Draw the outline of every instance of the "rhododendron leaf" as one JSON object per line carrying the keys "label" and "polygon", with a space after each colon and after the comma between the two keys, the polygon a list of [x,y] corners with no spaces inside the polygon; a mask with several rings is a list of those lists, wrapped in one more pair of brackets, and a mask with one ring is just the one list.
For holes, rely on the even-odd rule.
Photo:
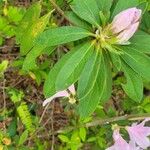
{"label": "rhododendron leaf", "polygon": [[110,98],[112,90],[112,74],[111,70],[110,61],[109,57],[105,54],[104,53],[104,58],[102,60],[100,68],[99,73],[97,80],[97,82],[99,86],[100,100],[102,103],[106,102]]}
{"label": "rhododendron leaf", "polygon": [[67,17],[71,22],[72,23],[76,26],[89,30],[93,30],[92,29],[91,25],[79,17],[73,12],[71,11],[67,11],[65,14]]}
{"label": "rhododendron leaf", "polygon": [[79,48],[83,46],[83,44],[82,44],[78,46],[73,49],[61,58],[54,66],[50,71],[46,80],[44,84],[44,94],[46,98],[47,96],[47,98],[53,95],[57,92],[55,86],[55,82],[58,74],[60,70],[65,64],[71,56],[75,53],[76,53],[76,52]]}
{"label": "rhododendron leaf", "polygon": [[126,84],[122,84],[122,86],[127,95],[132,99],[137,102],[140,102],[142,100],[143,94],[143,82],[141,76],[140,76],[131,68],[126,63],[122,62],[122,69],[125,74],[126,80],[127,80]]}
{"label": "rhododendron leaf", "polygon": [[72,4],[71,2],[71,7],[74,12],[80,17],[91,24],[97,26],[99,26],[100,20],[99,15],[99,11],[100,11],[96,2],[96,0],[73,0]]}
{"label": "rhododendron leaf", "polygon": [[131,46],[132,47],[136,47],[134,48],[140,52],[149,53],[150,53],[150,35],[147,33],[143,31],[138,31],[130,41],[131,43],[130,47]]}
{"label": "rhododendron leaf", "polygon": [[139,0],[118,0],[118,1],[112,15],[112,18],[120,12],[124,10],[129,8],[138,6],[139,4]]}
{"label": "rhododendron leaf", "polygon": [[141,27],[144,31],[150,33],[150,20],[149,22],[150,18],[150,12],[145,12],[143,16],[142,15]]}
{"label": "rhododendron leaf", "polygon": [[112,83],[111,70],[109,62],[107,57],[102,55],[101,56],[101,62],[98,76],[94,86],[93,85],[93,89],[84,97],[80,99],[79,106],[79,113],[81,117],[86,117],[93,113],[97,106],[99,102],[103,103],[104,102],[110,98],[112,89]]}
{"label": "rhododendron leaf", "polygon": [[119,71],[120,71],[121,67],[121,63],[120,56],[114,53],[110,53],[111,60],[115,68]]}
{"label": "rhododendron leaf", "polygon": [[44,32],[37,38],[36,43],[42,45],[49,47],[51,46],[55,46],[61,44],[63,44],[74,41],[90,36],[91,33],[88,31],[84,29],[78,27],[68,26],[63,26],[65,27],[54,28],[47,30]]}
{"label": "rhododendron leaf", "polygon": [[86,95],[83,99],[82,98],[79,102],[78,110],[81,118],[85,118],[92,114],[96,108],[100,101],[100,95],[98,82],[97,84],[96,82],[93,88],[88,95]]}
{"label": "rhododendron leaf", "polygon": [[102,11],[105,12],[110,11],[111,5],[112,7],[113,0],[96,0],[99,8],[101,12]]}
{"label": "rhododendron leaf", "polygon": [[94,49],[93,43],[92,42],[88,42],[81,47],[72,55],[71,56],[66,62],[62,68],[60,70],[57,76],[55,86],[56,86],[56,90],[61,91],[59,90],[63,90],[65,89],[78,80],[79,77],[87,60],[90,55],[91,57],[91,54]]}
{"label": "rhododendron leaf", "polygon": [[92,90],[94,85],[95,85],[95,84],[97,77],[100,67],[101,59],[101,54],[98,53],[100,52],[96,49],[88,60],[81,74],[78,84],[78,90],[77,92],[79,99],[82,98]]}
{"label": "rhododendron leaf", "polygon": [[122,55],[121,56],[126,63],[136,72],[144,78],[148,80],[149,82],[150,80],[150,58],[145,54],[141,53],[135,49],[127,46],[126,47],[122,47],[123,51],[124,49],[124,54]]}

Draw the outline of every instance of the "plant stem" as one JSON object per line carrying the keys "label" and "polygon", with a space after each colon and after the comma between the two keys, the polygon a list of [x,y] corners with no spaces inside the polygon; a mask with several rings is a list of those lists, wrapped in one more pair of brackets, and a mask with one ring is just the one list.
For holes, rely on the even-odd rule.
{"label": "plant stem", "polygon": [[142,120],[146,118],[150,117],[150,113],[145,113],[147,114],[140,114],[136,115],[138,114],[131,115],[127,115],[116,117],[111,118],[103,119],[96,120],[92,122],[86,124],[86,127],[90,127],[100,125],[108,124],[119,121],[128,120],[133,120],[131,121],[135,120],[134,121],[138,120]]}
{"label": "plant stem", "polygon": [[[82,127],[86,127],[87,128],[96,126],[101,125],[109,124],[119,121],[127,120],[131,121],[144,120],[146,118],[150,117],[150,113],[143,113],[145,114],[141,114],[127,115],[114,117],[105,119],[98,119],[94,121],[87,123],[74,127],[70,126],[72,127],[68,127],[64,129],[49,133],[45,134],[43,134],[45,135],[40,137],[42,137],[56,135],[60,133],[68,132],[72,131],[76,129],[78,129]],[[41,128],[37,131],[31,136],[30,137],[29,139],[32,139],[37,133],[43,129],[44,128]]]}
{"label": "plant stem", "polygon": [[126,120],[133,120],[131,121],[135,120],[134,121],[138,120],[142,120],[146,118],[150,117],[150,113],[144,113],[146,114],[141,114],[127,115],[110,118],[104,119],[98,119],[94,121],[87,123],[77,127],[70,127],[62,130],[58,130],[56,133],[56,134],[58,133],[62,133],[68,131],[66,132],[74,130],[81,127],[87,127],[87,128],[100,125],[110,124],[114,122]]}

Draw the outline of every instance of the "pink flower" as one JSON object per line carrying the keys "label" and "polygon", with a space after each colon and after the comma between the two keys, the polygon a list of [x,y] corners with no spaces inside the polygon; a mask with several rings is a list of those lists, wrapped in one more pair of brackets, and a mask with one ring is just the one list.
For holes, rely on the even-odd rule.
{"label": "pink flower", "polygon": [[113,34],[117,35],[118,43],[119,44],[124,44],[128,43],[128,41],[134,34],[138,28],[139,25],[142,12],[140,9],[134,8],[130,8],[121,12],[117,15],[115,16],[113,20],[111,29],[112,29]]}
{"label": "pink flower", "polygon": [[142,149],[141,148],[136,146],[136,144],[132,141],[129,142],[129,143],[131,150],[144,150]]}
{"label": "pink flower", "polygon": [[115,141],[114,145],[106,149],[107,150],[134,150],[132,149],[131,149],[129,144],[123,139],[119,132],[119,129],[115,129],[117,130],[114,130],[113,135],[114,143]]}
{"label": "pink flower", "polygon": [[66,90],[57,92],[56,94],[47,99],[43,102],[43,106],[45,106],[49,103],[54,99],[56,98],[67,97],[69,98],[71,94],[74,95],[75,95],[75,89],[74,85],[72,85],[67,89],[71,92],[69,92]]}
{"label": "pink flower", "polygon": [[131,127],[126,127],[127,132],[128,131],[130,138],[130,140],[134,143],[135,143],[139,146],[144,149],[148,149],[146,148],[150,147],[150,141],[148,137],[150,134],[150,127],[146,127],[144,126],[146,122],[150,120],[150,118],[146,119],[141,123],[139,124],[134,123]]}

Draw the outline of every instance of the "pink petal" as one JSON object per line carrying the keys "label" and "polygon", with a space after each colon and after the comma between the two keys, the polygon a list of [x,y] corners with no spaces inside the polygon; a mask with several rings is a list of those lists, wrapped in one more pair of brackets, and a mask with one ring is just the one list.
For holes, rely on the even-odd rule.
{"label": "pink petal", "polygon": [[139,124],[136,126],[127,127],[130,129],[131,127],[131,130],[137,133],[139,133],[143,135],[144,136],[149,136],[150,134],[150,127],[144,127],[143,124],[144,123]]}
{"label": "pink petal", "polygon": [[143,134],[145,136],[149,136],[150,134],[150,127],[148,127],[144,126],[146,122],[150,121],[150,118],[147,118],[139,124],[135,123],[132,124],[132,127],[135,127],[131,129],[135,131],[135,132],[139,132]]}
{"label": "pink petal", "polygon": [[146,118],[144,121],[139,124],[140,125],[144,126],[146,122],[150,121],[150,118]]}
{"label": "pink petal", "polygon": [[74,85],[72,85],[68,88],[70,92],[71,92],[74,96],[76,92],[75,89]]}
{"label": "pink petal", "polygon": [[135,142],[131,141],[129,143],[131,150],[143,150],[139,147],[137,147]]}
{"label": "pink petal", "polygon": [[139,20],[141,16],[141,12],[143,12],[139,9],[135,8],[130,8],[121,12],[117,15],[115,16],[113,21],[112,24],[112,29],[115,34],[116,34],[124,30],[130,26],[131,25],[135,23]]}
{"label": "pink petal", "polygon": [[137,146],[138,144],[141,148],[146,149],[150,146],[150,142],[148,138],[144,136],[137,134],[137,135],[134,133],[132,133],[128,131],[129,132],[130,140],[136,143],[137,143]]}
{"label": "pink petal", "polygon": [[115,131],[114,129],[113,136],[114,141],[117,141],[121,136],[119,132],[119,129],[116,129]]}
{"label": "pink petal", "polygon": [[150,127],[144,127],[144,126],[140,124],[136,126],[127,127],[127,130],[129,134],[131,141],[135,143],[141,147],[141,148],[145,149],[149,147],[150,145],[150,141],[148,137],[147,136],[149,132],[150,134]]}
{"label": "pink petal", "polygon": [[124,148],[124,150],[131,150],[129,145],[122,137],[119,132],[119,129],[115,130],[114,131],[113,136],[115,143],[111,148],[110,146],[110,150],[112,149],[113,150],[113,149],[116,150],[121,150],[121,148]]}
{"label": "pink petal", "polygon": [[132,25],[127,29],[122,32],[117,36],[118,40],[118,44],[123,44],[127,42],[134,34],[138,28],[139,24],[139,22],[136,23]]}
{"label": "pink petal", "polygon": [[43,102],[43,106],[45,106],[49,103],[56,98],[65,97],[69,97],[69,93],[65,90],[63,91],[61,91],[57,93],[51,97],[47,99]]}
{"label": "pink petal", "polygon": [[116,150],[114,146],[112,146],[106,149],[107,150]]}

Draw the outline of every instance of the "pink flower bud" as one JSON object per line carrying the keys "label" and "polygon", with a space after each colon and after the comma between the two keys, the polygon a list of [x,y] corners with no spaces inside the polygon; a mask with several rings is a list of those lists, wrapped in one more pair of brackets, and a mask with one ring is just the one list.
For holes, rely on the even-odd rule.
{"label": "pink flower bud", "polygon": [[130,8],[128,9],[123,11],[119,13],[119,14],[115,16],[113,20],[111,29],[113,33],[114,34],[116,35],[118,40],[118,44],[124,44],[128,42],[128,41],[134,34],[138,28],[139,25],[142,12],[140,9],[134,8]]}

